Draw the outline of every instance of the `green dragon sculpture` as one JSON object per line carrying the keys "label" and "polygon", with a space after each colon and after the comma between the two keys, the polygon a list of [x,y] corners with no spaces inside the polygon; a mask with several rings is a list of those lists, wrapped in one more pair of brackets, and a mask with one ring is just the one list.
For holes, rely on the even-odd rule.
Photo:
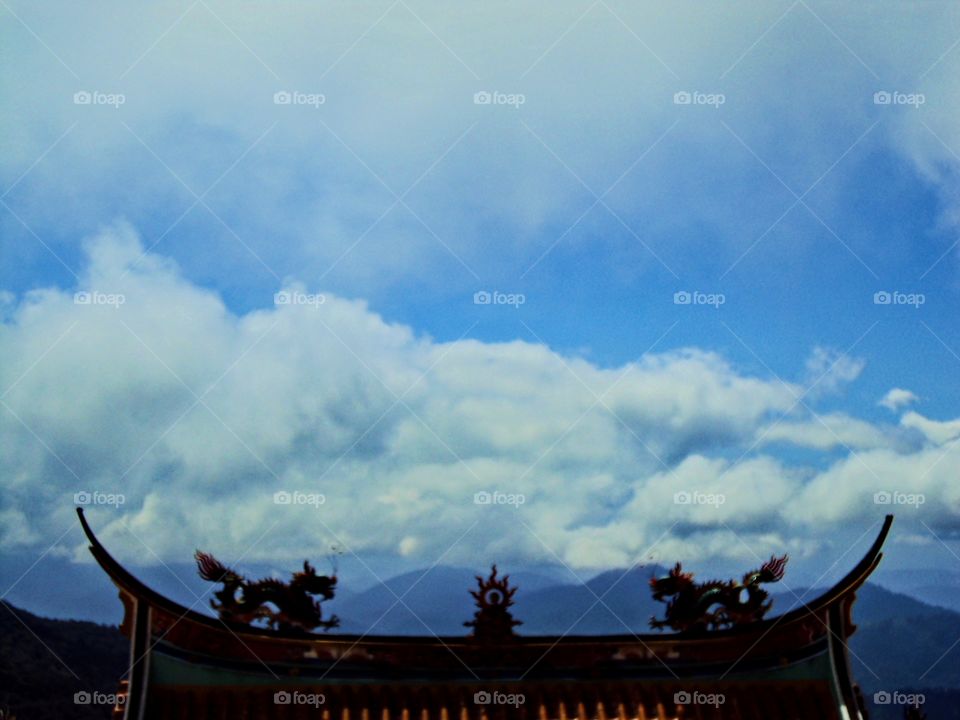
{"label": "green dragon sculpture", "polygon": [[788,555],[778,557],[773,556],[757,570],[746,573],[740,581],[733,580],[723,581],[715,580],[699,583],[693,581],[693,573],[684,572],[679,561],[666,577],[650,579],[650,585],[653,597],[657,601],[666,602],[664,619],[651,618],[650,624],[653,629],[669,628],[678,632],[714,630],[760,621],[773,605],[767,593],[760,585],[779,581],[783,578]]}

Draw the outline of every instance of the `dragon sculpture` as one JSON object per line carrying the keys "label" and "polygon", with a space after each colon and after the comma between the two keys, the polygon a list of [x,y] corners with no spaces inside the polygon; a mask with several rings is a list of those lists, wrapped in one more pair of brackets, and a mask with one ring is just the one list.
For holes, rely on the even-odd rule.
{"label": "dragon sculpture", "polygon": [[225,566],[210,554],[197,550],[195,554],[199,575],[206,581],[223,584],[209,603],[222,620],[249,625],[257,621],[265,621],[270,628],[282,631],[311,631],[318,627],[328,630],[339,626],[339,619],[335,616],[323,620],[320,602],[312,597],[319,595],[324,601],[334,598],[337,576],[319,576],[308,561],[304,561],[303,570],[293,574],[289,582],[268,578],[252,581]]}
{"label": "dragon sculpture", "polygon": [[470,591],[478,607],[473,620],[465,622],[465,626],[473,628],[473,637],[481,641],[502,641],[515,635],[513,628],[523,623],[513,618],[509,609],[514,603],[513,597],[518,588],[509,586],[509,574],[498,579],[496,565],[492,565],[490,576],[486,579],[476,575],[478,589]]}
{"label": "dragon sculpture", "polygon": [[773,556],[757,570],[746,573],[741,580],[694,582],[692,573],[684,572],[679,561],[666,577],[650,579],[650,586],[654,600],[666,603],[664,619],[651,618],[650,624],[652,628],[661,629],[668,627],[677,632],[712,630],[722,629],[761,620],[773,605],[766,591],[759,586],[763,583],[778,582],[783,577],[788,555],[778,557]]}

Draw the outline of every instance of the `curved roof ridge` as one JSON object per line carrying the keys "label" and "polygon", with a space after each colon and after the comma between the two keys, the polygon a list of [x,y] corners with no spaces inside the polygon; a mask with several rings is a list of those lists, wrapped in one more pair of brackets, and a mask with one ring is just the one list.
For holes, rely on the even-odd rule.
{"label": "curved roof ridge", "polygon": [[[884,519],[877,537],[861,560],[839,581],[808,603],[804,603],[784,614],[749,624],[696,636],[699,640],[728,637],[746,632],[755,632],[776,624],[780,625],[799,619],[828,607],[859,588],[874,570],[882,557],[882,548],[893,522],[893,515],[887,514]],[[113,582],[135,596],[144,598],[152,603],[200,623],[222,627],[222,621],[186,607],[148,587],[131,573],[108,552],[96,537],[85,516],[82,508],[78,507],[77,511],[82,528],[90,544],[90,551]],[[520,642],[562,642],[572,644],[584,642],[614,642],[635,641],[652,642],[683,639],[691,636],[685,633],[656,633],[636,634],[625,635],[570,636],[520,635],[514,640]],[[370,643],[391,642],[437,642],[437,636],[358,636],[345,634],[326,633],[305,635],[315,641],[357,640],[366,637]],[[263,636],[304,640],[304,634],[289,634],[251,626],[236,626],[239,630]],[[467,637],[454,636],[441,638],[445,642],[467,641]]]}

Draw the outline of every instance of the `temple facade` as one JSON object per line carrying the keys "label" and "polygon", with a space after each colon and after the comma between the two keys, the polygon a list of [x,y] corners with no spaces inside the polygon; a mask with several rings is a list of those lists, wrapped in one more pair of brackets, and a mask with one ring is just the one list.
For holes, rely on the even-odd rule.
{"label": "temple facade", "polygon": [[866,720],[865,704],[852,674],[847,649],[856,592],[877,566],[893,518],[888,515],[869,551],[842,580],[814,600],[779,616],[724,628],[662,633],[592,636],[527,636],[516,633],[509,607],[512,589],[495,573],[474,592],[478,612],[463,636],[419,637],[363,636],[262,628],[212,617],[182,606],[142,584],[107,552],[77,509],[93,555],[116,586],[126,613],[120,630],[130,639],[130,668],[113,715],[117,720],[319,718],[326,720],[495,720],[506,718],[537,720],[677,720],[681,718],[762,720],[789,719]]}

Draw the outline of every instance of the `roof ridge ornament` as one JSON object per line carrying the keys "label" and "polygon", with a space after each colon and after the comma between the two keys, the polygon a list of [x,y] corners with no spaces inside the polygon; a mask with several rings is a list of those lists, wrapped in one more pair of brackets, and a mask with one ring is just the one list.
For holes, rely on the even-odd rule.
{"label": "roof ridge ornament", "polygon": [[677,632],[715,630],[757,622],[763,619],[772,606],[769,595],[759,584],[778,582],[782,579],[789,556],[785,554],[779,557],[773,556],[758,569],[746,573],[741,580],[694,582],[692,573],[683,571],[680,561],[676,563],[666,577],[650,579],[650,587],[654,599],[666,603],[664,618],[651,617],[650,626],[656,630],[668,627]]}
{"label": "roof ridge ornament", "polygon": [[476,603],[477,609],[473,620],[465,622],[464,626],[474,628],[471,637],[482,642],[501,642],[517,636],[512,628],[523,623],[513,618],[509,609],[514,603],[513,597],[518,588],[509,586],[509,574],[498,578],[497,564],[493,564],[488,578],[477,575],[478,589],[469,591]]}
{"label": "roof ridge ornament", "polygon": [[262,620],[272,629],[283,631],[311,631],[318,627],[328,630],[339,626],[339,619],[334,615],[324,620],[320,602],[312,597],[318,595],[325,601],[334,598],[337,576],[320,576],[308,561],[304,561],[303,570],[293,573],[289,582],[268,578],[252,581],[224,565],[210,554],[196,549],[195,556],[199,575],[205,580],[223,585],[210,602],[211,608],[217,611],[221,620],[249,625]]}

